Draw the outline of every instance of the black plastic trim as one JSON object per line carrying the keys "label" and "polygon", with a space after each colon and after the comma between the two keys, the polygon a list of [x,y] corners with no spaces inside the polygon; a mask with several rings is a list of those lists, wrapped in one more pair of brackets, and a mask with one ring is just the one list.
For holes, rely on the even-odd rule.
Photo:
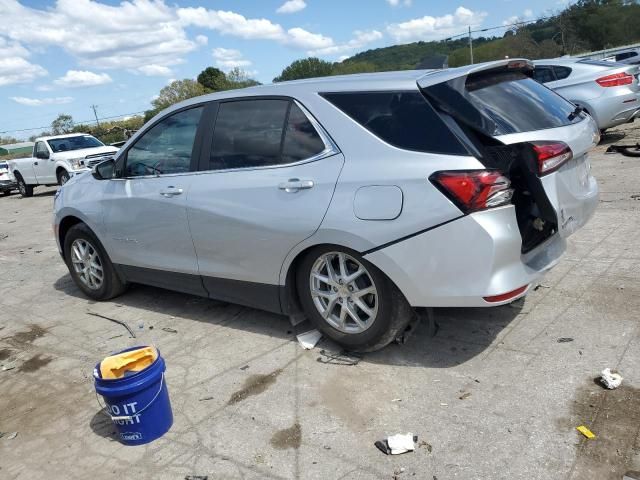
{"label": "black plastic trim", "polygon": [[461,215],[454,218],[425,229],[416,232],[397,239],[386,243],[368,250],[360,253],[364,256],[376,252],[380,250],[401,242],[435,229],[453,222],[468,215]]}
{"label": "black plastic trim", "polygon": [[220,278],[181,273],[119,264],[114,264],[117,273],[125,281],[147,285],[232,303],[280,314],[284,313],[281,307],[281,297],[285,298],[283,294],[285,287],[277,285]]}

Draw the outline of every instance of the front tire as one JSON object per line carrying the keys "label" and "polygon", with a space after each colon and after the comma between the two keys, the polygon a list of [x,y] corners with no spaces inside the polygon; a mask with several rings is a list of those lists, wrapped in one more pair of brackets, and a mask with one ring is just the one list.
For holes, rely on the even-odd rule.
{"label": "front tire", "polygon": [[57,176],[58,184],[61,186],[65,184],[69,181],[70,177],[69,173],[65,170],[60,170]]}
{"label": "front tire", "polygon": [[33,192],[34,186],[32,185],[28,185],[24,180],[21,175],[17,176],[16,175],[17,186],[18,184],[18,189],[22,197],[25,198],[31,197],[33,196]]}
{"label": "front tire", "polygon": [[64,239],[64,246],[65,260],[72,278],[77,286],[91,299],[101,301],[108,300],[122,294],[126,288],[126,283],[119,278],[105,250],[95,235],[85,224],[79,223],[70,228]]}
{"label": "front tire", "polygon": [[377,268],[353,250],[335,246],[324,246],[313,249],[300,264],[297,273],[297,288],[301,303],[307,316],[321,332],[349,350],[365,352],[378,350],[389,344],[406,328],[414,313],[403,295],[391,281]]}

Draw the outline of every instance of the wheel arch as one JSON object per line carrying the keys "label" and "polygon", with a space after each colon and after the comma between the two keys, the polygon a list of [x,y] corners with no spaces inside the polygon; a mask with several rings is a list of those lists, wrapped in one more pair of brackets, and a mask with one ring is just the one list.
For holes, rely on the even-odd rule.
{"label": "wheel arch", "polygon": [[[292,250],[285,260],[281,272],[281,281],[280,298],[281,308],[284,314],[291,315],[302,313],[302,309],[297,288],[297,279],[298,267],[305,257],[314,249],[320,247],[328,246],[347,249],[357,252],[361,255],[369,249],[376,246],[359,237],[354,237],[353,241],[336,243],[335,241],[326,241],[304,242]],[[363,256],[363,258],[374,265],[397,288],[399,288],[389,274],[368,259]]]}
{"label": "wheel arch", "polygon": [[58,228],[58,235],[59,245],[61,246],[61,250],[63,258],[66,262],[64,247],[64,244],[66,236],[69,230],[74,226],[81,223],[87,225],[87,228],[91,228],[81,219],[73,215],[68,215],[63,218],[60,222]]}

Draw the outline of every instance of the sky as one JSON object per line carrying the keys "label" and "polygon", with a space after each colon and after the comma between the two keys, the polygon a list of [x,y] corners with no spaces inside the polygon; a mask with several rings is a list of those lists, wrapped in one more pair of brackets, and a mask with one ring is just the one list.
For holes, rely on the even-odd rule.
{"label": "sky", "polygon": [[460,0],[456,1],[412,0],[135,0],[124,1],[62,0],[54,1],[0,0],[0,135],[27,138],[48,125],[60,113],[70,113],[77,123],[94,118],[93,104],[100,119],[145,111],[161,88],[176,79],[193,78],[206,66],[215,66],[225,71],[239,67],[261,82],[268,83],[294,60],[313,55],[329,61],[337,61],[364,50],[397,44],[441,39],[462,33],[469,28],[487,28],[543,16],[562,8],[564,0]]}

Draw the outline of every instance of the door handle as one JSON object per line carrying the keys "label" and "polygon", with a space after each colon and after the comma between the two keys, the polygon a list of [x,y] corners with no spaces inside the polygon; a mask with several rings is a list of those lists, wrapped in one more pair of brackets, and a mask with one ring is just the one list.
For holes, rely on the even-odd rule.
{"label": "door handle", "polygon": [[174,196],[180,195],[184,192],[182,188],[175,187],[173,186],[169,186],[164,189],[160,190],[160,194],[165,197],[170,198]]}
{"label": "door handle", "polygon": [[310,189],[314,186],[314,182],[311,180],[301,180],[297,178],[292,178],[285,182],[280,183],[277,187],[281,190],[283,190],[288,193],[295,193],[300,190],[306,189]]}
{"label": "door handle", "polygon": [[34,162],[34,166],[37,166],[38,164],[38,162]]}

